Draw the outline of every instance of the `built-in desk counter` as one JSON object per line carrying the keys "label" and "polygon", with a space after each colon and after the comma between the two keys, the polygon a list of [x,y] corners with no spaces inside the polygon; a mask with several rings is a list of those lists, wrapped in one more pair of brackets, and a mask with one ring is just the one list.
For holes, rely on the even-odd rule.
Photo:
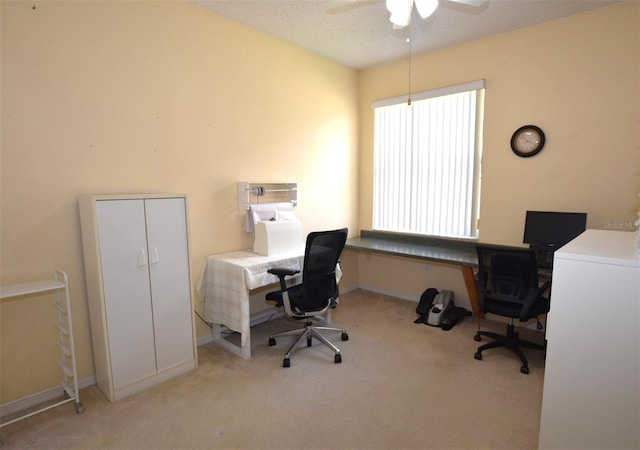
{"label": "built-in desk counter", "polygon": [[[479,307],[478,296],[475,281],[474,270],[478,265],[478,261],[475,247],[477,242],[473,240],[463,240],[404,235],[394,233],[362,230],[360,237],[347,239],[345,247],[353,250],[398,256],[459,266],[462,273],[474,316],[482,317]],[[515,248],[506,246],[496,245],[497,248]]]}
{"label": "built-in desk counter", "polygon": [[475,247],[476,242],[451,239],[401,235],[391,233],[362,230],[360,237],[347,239],[345,247],[352,249],[425,260],[464,266],[477,267],[478,263]]}

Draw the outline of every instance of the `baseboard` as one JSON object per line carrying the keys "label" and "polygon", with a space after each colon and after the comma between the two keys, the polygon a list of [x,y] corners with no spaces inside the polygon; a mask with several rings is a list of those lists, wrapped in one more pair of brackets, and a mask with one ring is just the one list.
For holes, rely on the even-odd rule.
{"label": "baseboard", "polygon": [[[63,396],[63,388],[60,386],[52,388],[0,405],[0,417],[8,416],[58,398]],[[78,384],[79,390],[96,384],[96,379],[94,375],[83,379],[79,380]],[[80,401],[82,401],[82,397],[80,397]]]}
{"label": "baseboard", "polygon": [[199,347],[210,343],[213,342],[213,338],[212,334],[207,334],[209,335],[202,336],[197,339],[197,346]]}
{"label": "baseboard", "polygon": [[340,290],[338,291],[342,294],[345,294],[352,291],[356,290],[360,287],[358,285],[354,285],[352,286],[346,287],[340,286]]}
{"label": "baseboard", "polygon": [[282,317],[284,313],[281,308],[270,307],[255,314],[251,316],[250,322],[250,326],[252,327],[259,324],[263,323],[276,318]]}
{"label": "baseboard", "polygon": [[366,285],[359,285],[358,288],[372,292],[393,297],[417,303],[419,302],[419,296],[417,297],[404,294],[398,292],[381,289],[380,288]]}

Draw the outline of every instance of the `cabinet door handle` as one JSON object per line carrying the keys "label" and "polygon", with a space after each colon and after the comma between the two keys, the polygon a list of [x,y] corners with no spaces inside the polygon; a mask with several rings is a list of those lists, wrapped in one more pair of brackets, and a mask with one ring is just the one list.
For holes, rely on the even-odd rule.
{"label": "cabinet door handle", "polygon": [[157,264],[159,261],[159,256],[158,249],[154,247],[154,248],[151,249],[150,256],[150,263],[153,264]]}
{"label": "cabinet door handle", "polygon": [[146,253],[144,249],[140,249],[138,253],[138,262],[139,266],[145,266],[147,263]]}

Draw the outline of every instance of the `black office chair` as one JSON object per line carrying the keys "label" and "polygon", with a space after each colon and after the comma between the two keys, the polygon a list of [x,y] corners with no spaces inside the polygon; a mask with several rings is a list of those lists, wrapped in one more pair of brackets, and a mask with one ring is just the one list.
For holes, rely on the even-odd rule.
{"label": "black office chair", "polygon": [[296,340],[284,356],[283,367],[290,367],[290,356],[297,348],[299,343],[306,338],[308,347],[312,345],[312,338],[315,338],[334,351],[334,363],[342,363],[340,350],[318,331],[333,331],[340,332],[342,341],[348,340],[348,335],[345,329],[313,325],[312,319],[317,318],[336,306],[338,297],[338,288],[336,278],[336,267],[339,262],[339,258],[346,241],[348,230],[343,229],[310,233],[307,237],[302,274],[302,283],[288,288],[284,279],[299,272],[297,270],[274,268],[267,271],[279,277],[281,290],[266,294],[267,301],[275,301],[277,306],[283,306],[287,317],[297,320],[305,320],[304,328],[291,330],[269,336],[269,346],[276,346],[276,337],[287,335],[299,335]]}
{"label": "black office chair", "polygon": [[549,280],[540,287],[535,251],[527,249],[516,249],[493,246],[485,246],[476,246],[479,263],[479,271],[476,277],[481,312],[495,314],[508,318],[507,333],[504,335],[480,330],[480,323],[478,323],[478,331],[474,339],[481,342],[481,336],[486,336],[492,338],[493,342],[480,346],[474,356],[478,360],[482,360],[482,352],[488,349],[498,347],[506,347],[512,350],[520,359],[522,363],[520,371],[525,374],[529,373],[528,362],[521,349],[526,348],[545,350],[545,345],[538,344],[520,339],[514,328],[514,318],[524,322],[534,318],[538,319],[538,330],[543,328],[537,316],[549,312],[550,300],[542,295],[550,286]]}

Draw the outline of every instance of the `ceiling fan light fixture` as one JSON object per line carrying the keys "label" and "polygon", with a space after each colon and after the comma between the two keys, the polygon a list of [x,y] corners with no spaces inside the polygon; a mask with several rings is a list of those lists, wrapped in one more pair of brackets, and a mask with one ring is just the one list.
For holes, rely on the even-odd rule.
{"label": "ceiling fan light fixture", "polygon": [[[420,16],[424,19],[432,15],[438,6],[438,0],[385,0],[386,7],[391,14],[390,20],[394,25],[394,29],[406,27],[410,22],[414,1]],[[468,1],[485,1],[483,0],[465,0]],[[453,0],[457,2],[461,0]]]}
{"label": "ceiling fan light fixture", "polygon": [[400,28],[408,26],[410,21],[412,8],[413,4],[413,0],[386,0],[386,6],[390,13],[391,13],[390,20],[394,25],[394,28]]}
{"label": "ceiling fan light fixture", "polygon": [[418,11],[422,19],[425,19],[431,15],[437,9],[438,5],[438,0],[414,0]]}
{"label": "ceiling fan light fixture", "polygon": [[407,7],[407,3],[411,7],[413,0],[386,0],[385,3],[387,10],[392,14],[396,12],[400,9],[403,9]]}
{"label": "ceiling fan light fixture", "polygon": [[392,13],[390,17],[390,21],[394,24],[394,28],[402,28],[408,26],[410,21],[411,10],[409,10],[400,12]]}

